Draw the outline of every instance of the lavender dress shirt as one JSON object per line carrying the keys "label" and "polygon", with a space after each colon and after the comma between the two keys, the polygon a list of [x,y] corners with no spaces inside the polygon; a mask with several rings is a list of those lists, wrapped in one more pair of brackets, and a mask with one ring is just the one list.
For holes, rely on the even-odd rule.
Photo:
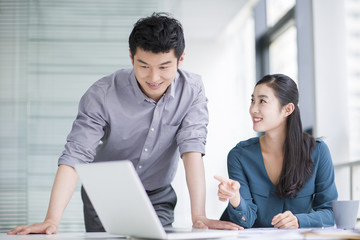
{"label": "lavender dress shirt", "polygon": [[175,175],[180,155],[187,152],[198,152],[204,155],[207,132],[208,117],[207,102],[201,76],[179,69],[174,80],[160,100],[156,103],[142,92],[136,80],[133,69],[122,69],[97,81],[90,87],[80,100],[77,118],[74,122],[70,133],[67,138],[65,148],[57,163],[72,166],[79,163],[86,163],[116,160],[131,160],[146,190],[153,190],[170,184]]}

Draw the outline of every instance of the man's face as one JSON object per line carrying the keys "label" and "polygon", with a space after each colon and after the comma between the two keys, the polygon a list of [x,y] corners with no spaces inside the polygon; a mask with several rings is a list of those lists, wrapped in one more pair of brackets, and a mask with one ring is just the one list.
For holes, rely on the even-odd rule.
{"label": "man's face", "polygon": [[174,79],[176,75],[178,67],[180,66],[182,62],[184,57],[184,52],[178,61],[176,57],[173,49],[166,53],[154,53],[150,51],[145,51],[141,48],[137,48],[135,56],[130,55],[134,69],[135,76],[139,84],[142,91],[150,98],[157,102],[162,96],[165,92]]}

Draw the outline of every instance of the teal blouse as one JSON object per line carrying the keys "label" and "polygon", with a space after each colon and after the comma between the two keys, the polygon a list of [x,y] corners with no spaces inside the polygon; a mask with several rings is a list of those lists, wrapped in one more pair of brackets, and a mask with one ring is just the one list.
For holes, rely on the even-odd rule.
{"label": "teal blouse", "polygon": [[295,198],[290,198],[280,199],[276,194],[276,188],[268,176],[264,163],[258,137],[238,143],[229,153],[228,158],[228,172],[231,179],[238,181],[241,185],[240,189],[241,203],[237,208],[233,208],[229,203],[227,210],[231,221],[246,228],[255,227],[273,227],[270,222],[274,216],[288,210],[292,212],[298,219],[300,228],[309,227],[325,227],[334,225],[334,219],[331,202],[337,199],[338,195],[334,180],[334,170],[330,153],[326,143],[319,139],[316,140],[316,146],[313,151],[312,156],[314,163],[312,176],[298,193]]}

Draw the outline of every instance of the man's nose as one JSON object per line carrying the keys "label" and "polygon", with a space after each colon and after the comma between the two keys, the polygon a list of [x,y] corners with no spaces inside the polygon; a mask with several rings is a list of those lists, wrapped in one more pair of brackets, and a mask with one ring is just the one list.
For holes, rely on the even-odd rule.
{"label": "man's nose", "polygon": [[156,69],[151,69],[150,74],[150,78],[152,82],[157,82],[160,78],[160,74],[158,70]]}

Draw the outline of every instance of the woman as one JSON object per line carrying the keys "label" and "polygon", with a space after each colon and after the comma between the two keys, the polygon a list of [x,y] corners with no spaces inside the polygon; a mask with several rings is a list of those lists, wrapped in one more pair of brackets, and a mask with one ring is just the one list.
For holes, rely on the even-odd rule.
{"label": "woman", "polygon": [[280,74],[266,75],[256,84],[252,97],[249,111],[253,122],[253,129],[257,132],[263,132],[264,135],[240,142],[230,152],[228,156],[228,171],[230,180],[215,176],[215,178],[220,181],[218,193],[220,201],[229,201],[229,204],[221,219],[228,219],[237,224],[246,228],[255,227],[295,228],[304,227],[325,227],[334,225],[334,219],[331,202],[337,199],[338,194],[334,181],[334,171],[331,156],[327,146],[321,139],[315,139],[310,135],[303,132],[298,105],[298,90],[295,82],[287,76]]}

